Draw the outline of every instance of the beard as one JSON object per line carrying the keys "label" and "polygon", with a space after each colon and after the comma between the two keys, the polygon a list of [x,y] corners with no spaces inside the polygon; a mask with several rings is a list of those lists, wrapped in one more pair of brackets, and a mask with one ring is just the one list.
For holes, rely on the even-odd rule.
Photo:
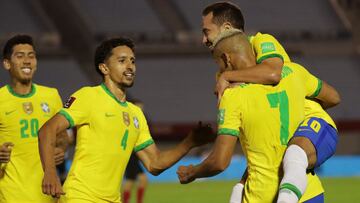
{"label": "beard", "polygon": [[132,82],[124,82],[120,83],[120,86],[124,88],[130,88],[134,85],[134,81],[130,81]]}

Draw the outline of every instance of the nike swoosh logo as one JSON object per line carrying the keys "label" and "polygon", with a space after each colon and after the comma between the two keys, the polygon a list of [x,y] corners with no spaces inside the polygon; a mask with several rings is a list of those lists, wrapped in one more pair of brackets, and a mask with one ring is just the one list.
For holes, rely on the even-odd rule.
{"label": "nike swoosh logo", "polygon": [[8,115],[16,111],[17,110],[12,110],[14,111],[5,112],[5,115]]}
{"label": "nike swoosh logo", "polygon": [[114,117],[115,115],[116,114],[106,113],[105,112],[105,116],[108,117]]}

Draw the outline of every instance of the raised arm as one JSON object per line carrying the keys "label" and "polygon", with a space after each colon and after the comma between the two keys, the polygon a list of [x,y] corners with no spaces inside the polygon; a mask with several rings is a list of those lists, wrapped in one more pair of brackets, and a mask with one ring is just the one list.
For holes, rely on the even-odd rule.
{"label": "raised arm", "polygon": [[44,172],[44,177],[42,185],[43,193],[57,197],[64,194],[62,190],[60,181],[57,175],[54,156],[54,153],[57,141],[57,135],[65,136],[61,133],[70,126],[69,122],[62,114],[57,114],[49,120],[43,125],[39,131],[39,137],[38,135],[39,143],[39,149],[42,165]]}

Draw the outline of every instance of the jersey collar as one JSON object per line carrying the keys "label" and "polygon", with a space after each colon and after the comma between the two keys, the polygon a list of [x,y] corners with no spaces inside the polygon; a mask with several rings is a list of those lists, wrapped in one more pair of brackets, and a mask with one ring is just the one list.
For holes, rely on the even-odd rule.
{"label": "jersey collar", "polygon": [[116,98],[106,86],[103,82],[100,86],[102,87],[104,91],[118,103],[122,106],[127,107],[127,102],[125,101],[126,102],[122,102]]}
{"label": "jersey collar", "polygon": [[27,94],[19,94],[15,92],[9,84],[6,85],[8,90],[13,96],[21,98],[28,98],[35,94],[36,90],[36,87],[33,83],[31,86],[31,91]]}

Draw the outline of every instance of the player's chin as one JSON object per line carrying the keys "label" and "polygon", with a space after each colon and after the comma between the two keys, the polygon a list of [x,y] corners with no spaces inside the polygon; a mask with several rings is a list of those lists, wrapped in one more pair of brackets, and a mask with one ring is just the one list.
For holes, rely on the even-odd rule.
{"label": "player's chin", "polygon": [[128,88],[132,87],[134,85],[134,81],[133,80],[131,81],[127,81],[123,83],[123,87]]}

